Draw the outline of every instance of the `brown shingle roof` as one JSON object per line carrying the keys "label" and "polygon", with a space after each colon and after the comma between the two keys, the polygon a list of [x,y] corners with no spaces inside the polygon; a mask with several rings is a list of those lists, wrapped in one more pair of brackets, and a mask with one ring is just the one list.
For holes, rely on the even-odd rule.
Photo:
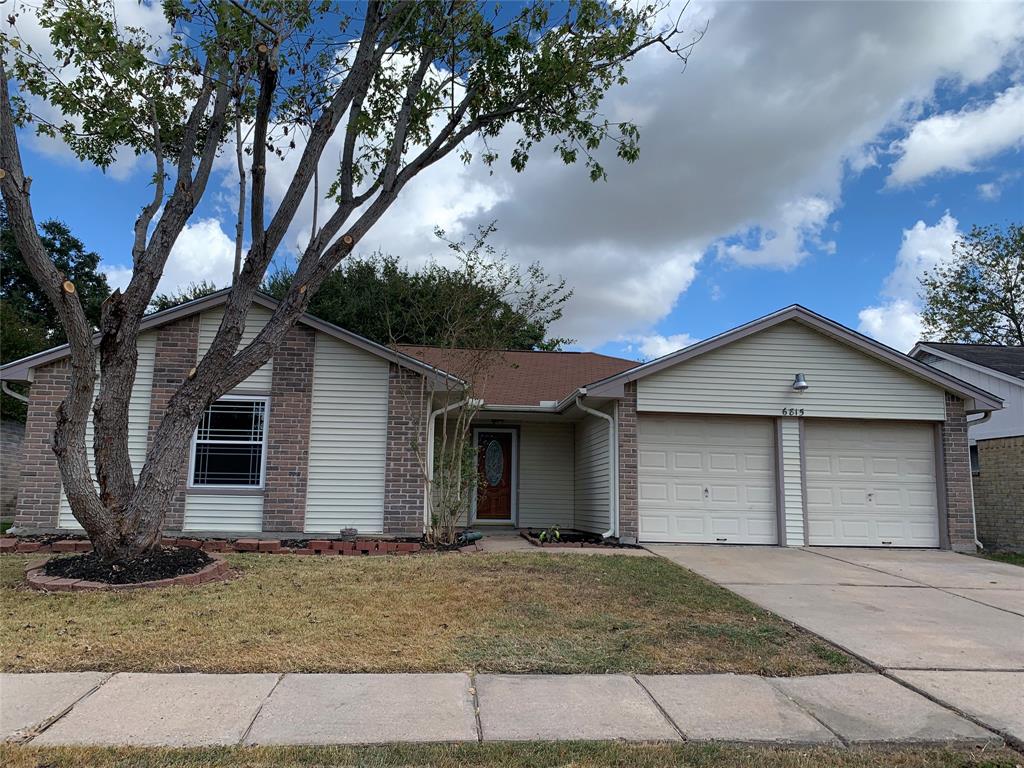
{"label": "brown shingle roof", "polygon": [[551,352],[519,351],[485,352],[471,350],[409,345],[396,345],[396,350],[442,370],[468,380],[477,379],[475,395],[491,405],[538,405],[543,401],[559,401],[580,387],[635,367],[638,362],[589,352]]}

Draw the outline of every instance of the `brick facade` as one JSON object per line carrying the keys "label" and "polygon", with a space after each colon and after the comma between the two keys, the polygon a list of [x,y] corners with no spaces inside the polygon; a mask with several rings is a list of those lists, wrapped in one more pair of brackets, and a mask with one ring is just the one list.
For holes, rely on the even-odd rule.
{"label": "brick facade", "polygon": [[[194,315],[160,326],[157,331],[149,421],[149,442],[162,421],[163,414],[169,401],[197,362],[199,315]],[[163,527],[169,530],[180,530],[183,526],[189,457],[187,447],[182,456],[182,465],[175,492],[171,499]]]}
{"label": "brick facade", "polygon": [[268,446],[263,513],[263,530],[275,532],[301,532],[304,528],[308,471],[310,425],[315,347],[315,330],[300,323],[290,330],[275,354],[268,425]]}
{"label": "brick facade", "polygon": [[979,472],[973,478],[975,509],[978,538],[988,550],[1024,552],[1024,436],[978,440]]}
{"label": "brick facade", "polygon": [[425,443],[425,403],[422,390],[423,382],[421,375],[392,363],[389,372],[389,383],[383,531],[390,535],[417,536],[424,532],[423,518],[424,502],[423,480],[416,452],[417,447]]}
{"label": "brick facade", "polygon": [[635,381],[625,384],[623,398],[617,403],[618,462],[619,538],[633,542],[637,541],[639,516],[638,509],[638,454],[637,431],[637,385]]}
{"label": "brick facade", "polygon": [[966,417],[963,400],[947,392],[945,400],[946,419],[941,428],[941,438],[943,459],[948,539],[950,548],[962,552],[972,552],[976,550],[971,488],[971,476]]}
{"label": "brick facade", "polygon": [[66,359],[35,369],[30,394],[23,447],[23,459],[15,520],[17,528],[52,529],[57,528],[61,486],[58,464],[52,449],[52,442],[57,408],[67,394],[70,383],[70,367]]}

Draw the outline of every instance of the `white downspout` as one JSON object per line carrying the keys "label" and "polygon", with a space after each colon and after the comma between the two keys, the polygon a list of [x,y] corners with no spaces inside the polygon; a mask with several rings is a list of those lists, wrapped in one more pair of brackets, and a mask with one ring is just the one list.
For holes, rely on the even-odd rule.
{"label": "white downspout", "polygon": [[[984,550],[984,546],[977,536],[976,512],[974,500],[973,473],[969,468],[969,478],[971,494],[972,519],[972,523],[974,534],[974,543],[979,550]],[[993,411],[985,411],[982,418],[972,421],[967,419],[968,435],[969,442],[969,430],[971,426],[982,424],[988,421],[992,418]]]}
{"label": "white downspout", "polygon": [[610,479],[609,504],[610,528],[602,537],[607,538],[617,536],[619,524],[618,515],[618,448],[616,424],[613,417],[603,412],[589,407],[583,404],[582,397],[586,395],[586,388],[581,388],[575,400],[576,406],[584,412],[606,420],[609,426],[609,455]]}
{"label": "white downspout", "polygon": [[481,405],[483,401],[470,398],[466,398],[458,402],[444,406],[431,412],[428,420],[427,441],[426,474],[423,520],[425,530],[429,529],[430,524],[429,515],[429,497],[432,491],[434,463],[434,442],[436,418],[441,415],[469,404],[476,405]]}

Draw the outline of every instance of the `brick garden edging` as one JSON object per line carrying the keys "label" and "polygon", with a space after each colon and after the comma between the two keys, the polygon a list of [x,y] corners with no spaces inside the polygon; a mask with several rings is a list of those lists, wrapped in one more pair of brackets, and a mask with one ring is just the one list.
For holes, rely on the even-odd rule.
{"label": "brick garden edging", "polygon": [[221,557],[212,554],[213,561],[199,571],[170,578],[127,584],[115,584],[50,576],[44,573],[45,563],[30,566],[26,571],[26,582],[31,589],[50,592],[67,591],[107,591],[116,590],[147,589],[178,585],[193,586],[216,581],[224,581],[230,574],[228,563]]}
{"label": "brick garden edging", "polygon": [[[288,554],[314,556],[341,555],[356,556],[401,555],[412,554],[422,551],[420,542],[377,539],[334,540],[305,540],[306,547],[283,546],[281,539],[258,539],[254,538],[220,539],[165,538],[161,540],[162,546],[195,548],[210,553],[241,553]],[[0,538],[0,553],[83,553],[92,551],[92,544],[87,539],[73,538],[46,541],[22,540],[11,537]]]}

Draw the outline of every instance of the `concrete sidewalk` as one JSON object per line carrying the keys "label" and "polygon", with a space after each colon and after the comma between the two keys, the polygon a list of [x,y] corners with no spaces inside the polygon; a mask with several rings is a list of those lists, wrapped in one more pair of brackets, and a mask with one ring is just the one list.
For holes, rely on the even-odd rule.
{"label": "concrete sidewalk", "polygon": [[[0,675],[0,739],[44,745],[79,744],[169,746],[307,744],[349,744],[542,740],[719,741],[736,743],[853,746],[877,744],[1000,743],[1000,737],[886,677],[872,673],[794,678],[766,678],[726,674],[646,676],[611,675],[329,674],[153,674],[55,673]],[[943,685],[942,679],[916,681],[923,688]],[[1015,729],[1012,713],[1002,729]]]}

